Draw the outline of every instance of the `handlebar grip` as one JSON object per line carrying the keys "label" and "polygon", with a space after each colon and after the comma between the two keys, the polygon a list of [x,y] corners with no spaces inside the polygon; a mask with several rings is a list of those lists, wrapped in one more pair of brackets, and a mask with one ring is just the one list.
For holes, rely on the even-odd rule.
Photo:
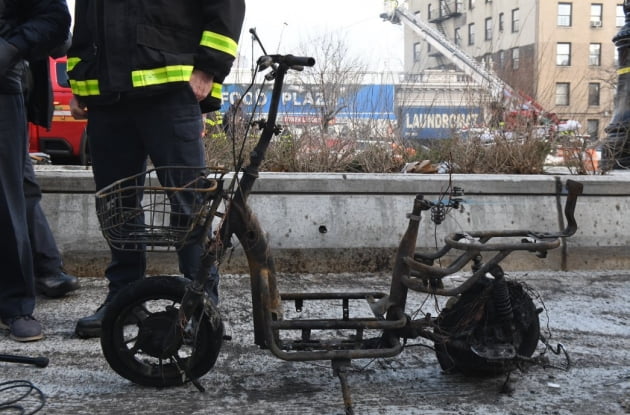
{"label": "handlebar grip", "polygon": [[284,56],[284,63],[291,67],[295,66],[310,67],[315,65],[315,59],[312,57],[298,56],[294,56],[289,54]]}
{"label": "handlebar grip", "polygon": [[38,367],[44,368],[42,367],[47,367],[49,363],[49,359],[46,357],[41,356],[39,357],[34,358],[32,363]]}
{"label": "handlebar grip", "polygon": [[566,200],[564,213],[567,220],[567,225],[563,233],[567,236],[573,235],[577,230],[577,224],[574,215],[577,200],[578,196],[582,194],[583,190],[583,184],[570,179],[566,181],[566,187],[568,191],[568,195]]}

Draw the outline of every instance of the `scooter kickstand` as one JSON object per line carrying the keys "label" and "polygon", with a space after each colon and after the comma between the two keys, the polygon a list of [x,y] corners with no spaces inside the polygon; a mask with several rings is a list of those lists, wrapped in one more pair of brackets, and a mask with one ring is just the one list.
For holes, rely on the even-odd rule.
{"label": "scooter kickstand", "polygon": [[349,387],[347,380],[347,374],[348,370],[351,366],[350,359],[333,359],[331,362],[333,370],[333,374],[339,377],[340,382],[342,391],[344,404],[345,408],[345,415],[354,415],[354,411],[352,407],[352,400]]}

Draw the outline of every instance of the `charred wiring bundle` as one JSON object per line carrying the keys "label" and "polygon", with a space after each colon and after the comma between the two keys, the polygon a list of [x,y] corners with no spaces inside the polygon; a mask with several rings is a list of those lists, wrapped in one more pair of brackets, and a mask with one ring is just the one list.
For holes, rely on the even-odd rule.
{"label": "charred wiring bundle", "polygon": [[441,199],[431,207],[431,221],[437,225],[441,224],[444,220],[448,212],[452,209],[458,209],[463,201],[464,192],[462,187],[454,186],[449,194],[448,200],[446,203]]}

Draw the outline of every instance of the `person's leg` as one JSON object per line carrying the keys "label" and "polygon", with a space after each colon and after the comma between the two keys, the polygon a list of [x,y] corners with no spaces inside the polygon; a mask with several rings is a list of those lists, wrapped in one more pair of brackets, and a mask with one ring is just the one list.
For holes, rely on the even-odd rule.
{"label": "person's leg", "polygon": [[67,274],[63,271],[61,255],[58,249],[48,222],[40,205],[41,197],[41,191],[36,179],[31,160],[27,153],[25,161],[24,176],[24,191],[26,203],[28,228],[33,257],[36,286],[36,291],[50,297],[59,297],[79,288],[79,282],[76,276]]}
{"label": "person's leg", "polygon": [[[124,102],[113,105],[91,108],[88,126],[89,143],[91,152],[93,173],[97,191],[119,180],[141,172],[146,168],[146,151],[139,137],[140,132],[135,127],[134,121],[136,109]],[[112,260],[106,271],[106,276],[109,281],[109,301],[118,290],[129,283],[144,277],[146,262],[144,252],[130,252],[111,248]]]}
{"label": "person's leg", "polygon": [[[142,131],[145,145],[155,166],[176,166],[199,167],[199,169],[192,169],[186,174],[179,174],[168,177],[161,176],[160,180],[163,185],[181,186],[198,176],[205,164],[204,149],[202,138],[203,124],[199,105],[191,89],[187,85],[180,90],[161,96],[152,109],[151,113],[145,112],[137,119],[147,127]],[[203,252],[203,243],[193,243],[184,247],[178,252],[180,271],[188,278],[193,279],[199,270],[201,265],[200,257]],[[194,195],[189,193],[176,196],[171,199],[172,210],[184,212],[189,211],[189,206],[195,202]],[[214,301],[218,301],[218,272],[215,267],[210,274],[209,292]],[[144,122],[151,118],[152,122]]]}
{"label": "person's leg", "polygon": [[0,166],[0,227],[3,231],[3,236],[0,240],[0,261],[3,267],[0,276],[0,325],[4,328],[9,328],[11,336],[16,340],[25,341],[42,339],[41,326],[32,317],[35,305],[35,295],[32,258],[26,215],[26,205],[23,188],[23,176],[27,135],[23,98],[21,94],[14,95],[0,95]]}
{"label": "person's leg", "polygon": [[[120,102],[113,105],[89,108],[88,132],[93,172],[97,191],[120,179],[142,172],[146,167],[146,151],[133,121],[136,117],[137,107],[124,102]],[[125,251],[111,248],[111,261],[106,270],[105,275],[109,282],[109,290],[103,305],[93,315],[82,318],[77,323],[75,333],[80,337],[84,338],[100,336],[101,323],[105,313],[107,305],[120,290],[128,284],[144,277],[146,266],[146,260],[144,252]]]}

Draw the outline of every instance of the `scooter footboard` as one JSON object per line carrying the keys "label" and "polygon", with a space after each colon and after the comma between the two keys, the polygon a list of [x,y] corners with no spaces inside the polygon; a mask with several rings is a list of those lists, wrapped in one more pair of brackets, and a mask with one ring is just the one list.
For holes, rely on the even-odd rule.
{"label": "scooter footboard", "polygon": [[[332,360],[389,357],[399,354],[402,350],[402,346],[397,337],[385,335],[388,331],[393,332],[402,328],[408,323],[408,319],[402,312],[395,318],[384,319],[371,315],[370,303],[387,295],[379,292],[365,292],[343,293],[336,292],[322,293],[282,293],[281,297],[284,310],[282,319],[275,319],[275,314],[267,307],[270,303],[269,291],[265,289],[266,283],[263,278],[261,282],[262,305],[265,317],[264,326],[266,345],[276,357],[289,361]],[[337,316],[330,316],[336,309],[341,313]],[[288,304],[293,304],[293,310],[289,310]],[[309,317],[303,316],[308,312]]]}

